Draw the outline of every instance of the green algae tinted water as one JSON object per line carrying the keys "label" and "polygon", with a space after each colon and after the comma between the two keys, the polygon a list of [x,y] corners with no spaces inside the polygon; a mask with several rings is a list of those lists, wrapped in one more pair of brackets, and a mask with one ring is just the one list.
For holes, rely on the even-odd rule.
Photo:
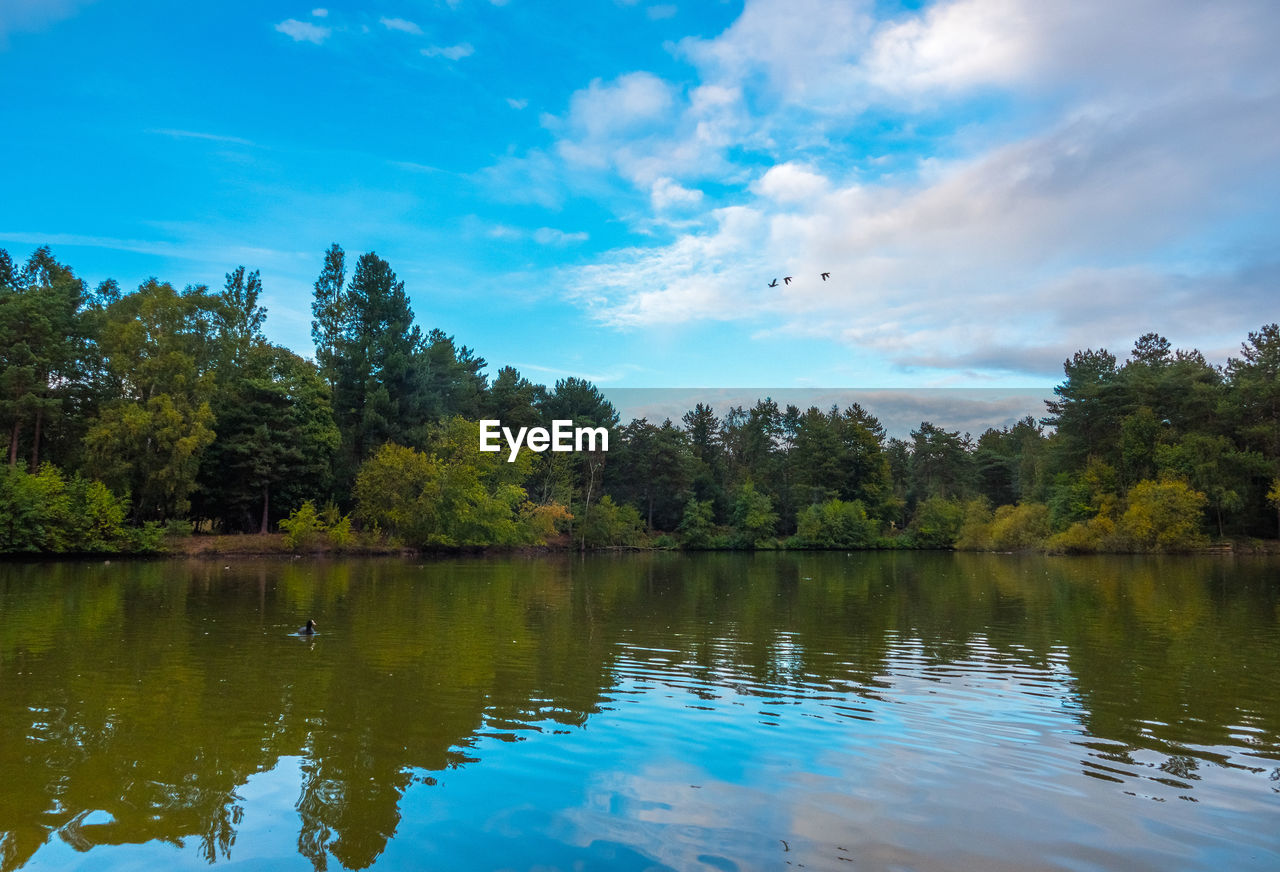
{"label": "green algae tinted water", "polygon": [[[1259,561],[842,553],[813,555],[656,555],[418,561],[102,562],[0,565],[0,869],[386,869],[1274,870],[1280,868],[1280,563]],[[320,627],[313,639],[290,635],[311,616]]]}

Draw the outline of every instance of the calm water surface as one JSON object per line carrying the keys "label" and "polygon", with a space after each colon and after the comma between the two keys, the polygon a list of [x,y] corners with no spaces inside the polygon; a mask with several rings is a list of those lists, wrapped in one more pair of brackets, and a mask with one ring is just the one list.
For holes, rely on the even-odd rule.
{"label": "calm water surface", "polygon": [[[439,561],[310,561],[0,564],[0,869],[381,869],[1280,870],[1280,563],[1258,561],[843,553],[815,555],[656,555]],[[312,640],[289,635],[311,616],[321,629]]]}

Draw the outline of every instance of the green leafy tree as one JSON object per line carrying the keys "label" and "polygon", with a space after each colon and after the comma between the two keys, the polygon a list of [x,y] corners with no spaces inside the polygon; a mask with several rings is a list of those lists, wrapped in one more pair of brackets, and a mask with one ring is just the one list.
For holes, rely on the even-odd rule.
{"label": "green leafy tree", "polygon": [[947,431],[928,422],[922,422],[920,429],[911,432],[912,439],[910,469],[912,495],[917,501],[934,497],[959,498],[969,495],[972,490],[973,469],[967,436],[961,437],[958,431]]}
{"label": "green leafy tree", "polygon": [[1246,497],[1254,482],[1265,480],[1268,465],[1258,452],[1238,450],[1229,437],[1190,432],[1174,444],[1160,446],[1157,451],[1157,466],[1163,476],[1183,479],[1206,496],[1208,510],[1213,515],[1219,536],[1225,535],[1226,520],[1244,507]]}
{"label": "green leafy tree", "polygon": [[495,454],[479,452],[479,429],[476,423],[457,418],[445,423],[430,439],[430,454],[388,442],[361,467],[355,487],[357,517],[401,538],[408,544],[419,547],[442,546],[511,545],[536,541],[531,528],[525,521],[529,519],[527,494],[518,483],[529,473],[531,462],[523,452],[513,464]]}
{"label": "green leafy tree", "polygon": [[998,550],[1010,551],[1042,548],[1051,535],[1049,506],[1039,503],[1023,503],[1018,505],[1003,505],[995,510],[989,529],[990,546]]}
{"label": "green leafy tree", "polygon": [[1227,418],[1233,425],[1243,447],[1258,451],[1270,461],[1280,460],[1280,327],[1273,322],[1248,335],[1248,341],[1242,345],[1240,358],[1229,358],[1226,370],[1227,388],[1224,405]]}
{"label": "green leafy tree", "polygon": [[74,475],[68,479],[58,468],[46,463],[34,475],[14,467],[0,467],[0,553],[27,552],[62,553],[108,552],[145,552],[158,550],[159,542],[155,529],[133,530],[126,525],[127,505],[101,483]]}
{"label": "green leafy tree", "polygon": [[258,303],[263,288],[258,270],[246,274],[245,266],[240,266],[226,275],[225,286],[218,298],[215,323],[218,331],[220,347],[219,368],[237,366],[247,357],[253,347],[263,342],[262,329],[267,310]]}
{"label": "green leafy tree", "polygon": [[1271,481],[1269,489],[1265,497],[1269,503],[1276,511],[1278,524],[1280,524],[1280,477],[1277,477]]}
{"label": "green leafy tree", "polygon": [[793,406],[788,408],[784,419],[790,442],[787,453],[793,487],[793,501],[799,505],[814,506],[840,495],[845,460],[838,428],[839,410],[833,406],[828,415],[814,406],[802,413]]}
{"label": "green leafy tree", "polygon": [[597,548],[631,546],[642,544],[644,540],[643,520],[634,506],[616,504],[610,496],[606,494],[587,510],[587,514],[581,524],[585,546],[589,548]]}
{"label": "green leafy tree", "polygon": [[328,388],[313,365],[285,349],[261,343],[250,348],[242,364],[234,368],[212,403],[218,436],[205,453],[201,463],[199,507],[202,513],[219,521],[224,530],[268,532],[272,519],[283,517],[307,499],[327,491],[332,458],[338,447],[339,438],[329,401]]}
{"label": "green leafy tree", "polygon": [[[608,455],[600,450],[569,453],[543,452],[535,477],[540,481],[539,490],[556,499],[567,498],[569,511],[584,518],[588,516],[594,499],[599,499]],[[559,380],[543,399],[541,410],[544,421],[571,420],[575,426],[603,427],[613,432],[617,427],[620,419],[615,408],[591,382],[574,377]],[[585,533],[579,529],[579,547],[586,548]]]}
{"label": "green leafy tree", "polygon": [[800,512],[797,521],[797,536],[800,542],[807,547],[818,548],[857,549],[875,546],[878,536],[878,523],[869,517],[864,507],[859,501],[845,502],[838,499],[833,499],[821,504],[810,505]]}
{"label": "green leafy tree", "polygon": [[417,365],[420,369],[421,389],[424,393],[424,420],[437,421],[456,416],[478,419],[484,406],[487,378],[482,374],[487,362],[483,358],[476,356],[472,349],[456,343],[454,337],[434,328],[427,334],[423,349],[417,360]]}
{"label": "green leafy tree", "polygon": [[1043,497],[1044,462],[1047,445],[1042,428],[1029,416],[1009,427],[988,429],[978,438],[973,454],[977,490],[994,505],[1005,505]]}
{"label": "green leafy tree", "polygon": [[342,347],[349,333],[353,332],[348,322],[350,317],[345,298],[345,252],[336,242],[327,250],[322,271],[316,282],[313,303],[312,339],[316,349],[316,359],[321,372],[329,383],[331,391],[335,390],[338,373],[341,366]]}
{"label": "green leafy tree", "polygon": [[714,508],[711,500],[701,500],[691,497],[687,503],[678,530],[684,547],[690,549],[704,549],[712,545],[715,528]]}
{"label": "green leafy tree", "polygon": [[590,381],[574,377],[557,380],[553,388],[542,400],[541,409],[543,420],[547,422],[554,420],[569,420],[577,424],[615,428],[619,423],[619,417],[616,409]]}
{"label": "green leafy tree", "polygon": [[1174,551],[1189,550],[1204,545],[1206,540],[1200,529],[1202,515],[1207,501],[1204,495],[1182,480],[1140,481],[1126,495],[1127,506],[1118,523],[1118,531],[1132,548],[1148,551]]}
{"label": "green leafy tree", "polygon": [[1064,528],[1075,522],[1086,521],[1103,513],[1117,501],[1120,491],[1117,474],[1112,466],[1098,459],[1091,459],[1084,469],[1076,473],[1058,473],[1049,492],[1049,505],[1052,525],[1058,529]]}
{"label": "green leafy tree", "polygon": [[892,491],[890,506],[886,508],[885,516],[893,526],[905,526],[909,516],[907,511],[911,494],[911,444],[900,438],[890,438],[886,443],[885,454],[889,469]]}
{"label": "green leafy tree", "polygon": [[81,312],[86,297],[84,283],[66,266],[56,261],[44,246],[33,253],[21,271],[15,271],[7,252],[0,259],[0,419],[9,438],[9,466],[16,466],[24,437],[29,450],[29,470],[38,470],[47,422],[65,423],[62,412],[79,381],[88,325]]}
{"label": "green leafy tree", "polygon": [[757,490],[751,481],[746,481],[738,490],[735,496],[732,512],[732,522],[738,547],[751,548],[767,547],[771,545],[777,531],[778,516],[768,495]]}
{"label": "green leafy tree", "polygon": [[526,380],[513,366],[501,367],[487,392],[482,395],[482,417],[499,421],[514,431],[521,427],[532,427],[545,423],[539,410],[545,398],[546,391],[544,387]]}
{"label": "green leafy tree", "polygon": [[1081,468],[1091,456],[1114,462],[1114,435],[1118,428],[1122,405],[1117,383],[1118,374],[1115,356],[1104,349],[1077,351],[1064,365],[1066,380],[1053,389],[1057,399],[1046,402],[1048,414],[1043,422],[1056,429],[1059,438],[1058,451],[1066,468]]}
{"label": "green leafy tree", "polygon": [[932,496],[919,503],[909,526],[910,540],[919,548],[952,548],[959,537],[965,518],[965,506],[958,499],[939,496]]}
{"label": "green leafy tree", "polygon": [[339,492],[347,490],[360,463],[381,443],[394,440],[403,444],[421,444],[429,418],[423,376],[421,331],[413,324],[414,319],[404,287],[387,261],[370,251],[360,257],[346,289],[338,290],[346,267],[342,251],[336,245],[329,250],[321,276],[316,283],[313,329],[323,376],[332,384],[334,416],[343,442],[335,474]]}
{"label": "green leafy tree", "polygon": [[853,403],[842,412],[836,423],[841,442],[842,472],[840,477],[842,499],[861,502],[872,516],[881,517],[892,508],[893,492],[889,460],[885,450],[885,431],[878,419],[859,404]]}
{"label": "green leafy tree", "polygon": [[667,420],[660,426],[651,425],[645,418],[633,421],[619,432],[620,438],[610,452],[611,483],[608,491],[621,502],[636,505],[642,512],[649,530],[659,529],[670,530],[678,524],[689,492],[695,462],[689,449],[686,434]]}
{"label": "green leafy tree", "polygon": [[1120,439],[1120,471],[1122,482],[1129,484],[1153,477],[1156,469],[1156,454],[1164,432],[1164,427],[1151,408],[1144,405],[1124,417],[1121,422]]}
{"label": "green leafy tree", "polygon": [[699,403],[682,417],[683,428],[688,435],[688,444],[694,463],[690,485],[695,496],[700,500],[712,501],[717,517],[724,517],[726,502],[726,471],[723,447],[720,440],[721,422],[711,406]]}
{"label": "green leafy tree", "polygon": [[955,547],[960,550],[980,551],[992,549],[991,530],[993,515],[990,501],[983,495],[963,503],[963,518],[955,542]]}
{"label": "green leafy tree", "polygon": [[219,304],[203,287],[189,288],[181,295],[170,285],[152,279],[108,307],[99,341],[109,375],[120,388],[119,396],[104,405],[85,435],[86,462],[91,472],[115,490],[129,494],[136,520],[177,518],[186,515],[204,450],[214,441],[213,416],[209,401],[214,387],[212,369],[218,353],[211,324],[218,318]]}
{"label": "green leafy tree", "polygon": [[1207,363],[1199,351],[1173,350],[1168,340],[1156,333],[1147,333],[1137,340],[1129,359],[1117,374],[1116,385],[1121,405],[1121,414],[1129,415],[1144,408],[1150,410],[1156,419],[1175,432],[1200,429],[1215,410],[1222,380],[1219,372]]}

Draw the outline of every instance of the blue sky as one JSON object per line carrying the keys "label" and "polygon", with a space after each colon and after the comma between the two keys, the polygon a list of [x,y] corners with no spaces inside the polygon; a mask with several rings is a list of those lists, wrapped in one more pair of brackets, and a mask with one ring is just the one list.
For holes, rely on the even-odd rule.
{"label": "blue sky", "polygon": [[795,0],[716,3],[417,0],[318,6],[289,2],[174,3],[58,0],[0,0],[0,93],[9,123],[0,143],[0,244],[21,258],[43,242],[92,282],[111,276],[132,287],[147,277],[217,286],[238,263],[263,271],[270,338],[309,354],[310,290],[329,242],[385,256],[405,281],[420,323],[445,329],[497,366],[512,363],[536,381],[581,374],[606,387],[1050,387],[1072,350],[1105,345],[1122,356],[1139,333],[1154,329],[1221,362],[1251,330],[1275,319],[1280,180],[1280,8],[1273,2],[946,0],[931,3]]}

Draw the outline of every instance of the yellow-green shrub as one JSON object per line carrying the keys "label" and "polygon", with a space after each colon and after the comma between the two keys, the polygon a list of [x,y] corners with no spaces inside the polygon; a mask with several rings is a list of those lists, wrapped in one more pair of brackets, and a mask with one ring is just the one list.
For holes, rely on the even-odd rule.
{"label": "yellow-green shrub", "polygon": [[984,496],[964,503],[964,516],[955,545],[956,549],[975,551],[989,550],[991,546],[991,531],[992,511],[988,501]]}
{"label": "yellow-green shrub", "polygon": [[990,541],[993,548],[1000,550],[1017,550],[1042,547],[1050,535],[1049,506],[1039,503],[1022,503],[1016,506],[1002,506],[996,510],[990,526]]}
{"label": "yellow-green shrub", "polygon": [[1150,551],[1170,551],[1189,550],[1205,545],[1208,539],[1200,529],[1207,497],[1178,478],[1158,482],[1147,480],[1137,483],[1127,494],[1127,507],[1118,522],[1118,532],[1132,549]]}

